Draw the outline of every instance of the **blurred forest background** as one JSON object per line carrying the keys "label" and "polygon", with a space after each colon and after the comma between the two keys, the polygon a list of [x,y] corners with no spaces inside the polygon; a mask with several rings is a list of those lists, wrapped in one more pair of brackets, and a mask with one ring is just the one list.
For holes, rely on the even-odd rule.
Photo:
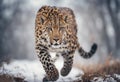
{"label": "blurred forest background", "polygon": [[0,0],[0,62],[9,60],[14,59],[28,59],[32,60],[36,59],[34,44],[35,43],[34,38],[35,17],[37,12],[40,7],[44,5],[48,5],[62,7],[67,7],[71,8],[74,12],[78,26],[78,33],[79,41],[82,47],[88,52],[93,42],[96,42],[98,45],[98,50],[95,56],[89,60],[85,60],[80,57],[79,58],[76,54],[76,61],[80,61],[82,63],[85,61],[90,61],[95,60],[96,62],[99,61],[103,61],[106,57],[111,56],[116,58],[120,58],[120,0]]}

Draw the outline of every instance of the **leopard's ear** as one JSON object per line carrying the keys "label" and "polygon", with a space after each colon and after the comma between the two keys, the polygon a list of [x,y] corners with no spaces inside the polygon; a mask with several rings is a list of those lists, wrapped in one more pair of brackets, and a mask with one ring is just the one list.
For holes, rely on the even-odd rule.
{"label": "leopard's ear", "polygon": [[45,10],[46,12],[49,8],[49,6],[43,6],[38,10],[36,18],[38,22],[39,21],[38,23],[43,24],[44,24],[47,11],[46,13]]}

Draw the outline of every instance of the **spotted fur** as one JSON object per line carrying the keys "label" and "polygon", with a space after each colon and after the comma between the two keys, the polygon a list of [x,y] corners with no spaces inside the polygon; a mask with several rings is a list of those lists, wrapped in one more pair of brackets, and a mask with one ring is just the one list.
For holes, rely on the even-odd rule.
{"label": "spotted fur", "polygon": [[82,47],[80,47],[77,36],[76,37],[77,31],[77,25],[76,23],[74,14],[72,10],[68,8],[64,7],[46,6],[42,6],[37,13],[36,19],[35,22],[35,29],[36,51],[39,58],[45,70],[46,74],[45,78],[43,80],[44,82],[47,81],[55,81],[59,78],[59,74],[57,69],[56,68],[54,64],[54,62],[51,57],[49,52],[56,52],[57,54],[59,53],[63,56],[64,60],[64,65],[62,69],[61,70],[61,75],[63,76],[67,76],[71,70],[72,69],[74,53],[77,48],[81,56],[85,58],[89,58],[96,52],[97,46],[95,43],[92,46],[90,52],[85,52],[83,48],[82,50]]}

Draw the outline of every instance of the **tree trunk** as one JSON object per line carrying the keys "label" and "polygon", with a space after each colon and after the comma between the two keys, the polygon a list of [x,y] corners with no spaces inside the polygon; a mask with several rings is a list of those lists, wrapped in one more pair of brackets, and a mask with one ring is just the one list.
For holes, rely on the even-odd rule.
{"label": "tree trunk", "polygon": [[[118,0],[114,0],[114,3],[112,3],[112,0],[106,0],[106,4],[109,14],[111,18],[111,21],[115,31],[115,34],[116,38],[115,36],[116,40],[116,51],[114,52],[117,52],[114,54],[118,55],[120,53],[116,53],[118,52],[120,48],[120,26],[118,16],[119,8],[119,4],[120,4]],[[114,10],[113,8],[112,10],[111,4],[114,4],[115,6]]]}

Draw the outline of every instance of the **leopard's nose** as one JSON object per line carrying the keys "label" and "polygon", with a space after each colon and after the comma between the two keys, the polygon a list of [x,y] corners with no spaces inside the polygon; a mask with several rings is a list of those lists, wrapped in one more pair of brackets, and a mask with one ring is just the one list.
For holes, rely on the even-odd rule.
{"label": "leopard's nose", "polygon": [[56,42],[60,39],[57,38],[52,39],[55,40]]}

